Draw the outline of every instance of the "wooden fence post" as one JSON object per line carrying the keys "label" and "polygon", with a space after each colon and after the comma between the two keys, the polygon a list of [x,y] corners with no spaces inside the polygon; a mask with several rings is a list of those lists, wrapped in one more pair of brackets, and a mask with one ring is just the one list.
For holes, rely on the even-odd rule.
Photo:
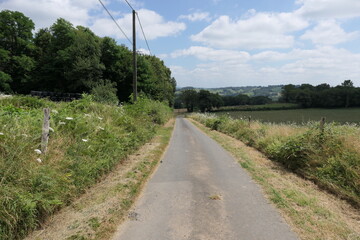
{"label": "wooden fence post", "polygon": [[41,151],[44,153],[46,153],[49,136],[50,114],[50,110],[49,108],[45,108],[43,109],[44,113],[44,118],[42,130],[41,147]]}
{"label": "wooden fence post", "polygon": [[250,129],[251,123],[251,116],[249,116],[248,119],[248,125]]}
{"label": "wooden fence post", "polygon": [[320,121],[320,130],[322,134],[324,131],[324,127],[326,118],[324,117],[322,117]]}

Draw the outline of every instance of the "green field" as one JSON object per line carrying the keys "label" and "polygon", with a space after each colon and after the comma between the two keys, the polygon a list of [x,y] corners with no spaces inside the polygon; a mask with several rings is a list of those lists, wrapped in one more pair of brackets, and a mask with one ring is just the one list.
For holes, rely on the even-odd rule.
{"label": "green field", "polygon": [[322,117],[326,117],[327,122],[349,123],[353,123],[360,124],[360,108],[350,108],[346,109],[345,108],[341,109],[301,109],[283,110],[261,111],[238,111],[218,112],[214,114],[221,115],[225,114],[237,119],[240,118],[248,118],[250,115],[252,119],[258,120],[263,122],[282,123],[289,123],[289,122],[298,124],[305,123],[309,121],[319,121]]}

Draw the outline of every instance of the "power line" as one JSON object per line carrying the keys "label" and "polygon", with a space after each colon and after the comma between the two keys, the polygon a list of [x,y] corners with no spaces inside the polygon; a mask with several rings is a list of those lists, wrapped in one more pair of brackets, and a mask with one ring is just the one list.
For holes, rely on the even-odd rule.
{"label": "power line", "polygon": [[151,55],[152,55],[151,52],[146,36],[144,32],[142,24],[137,11],[132,7],[128,0],[125,0],[125,1],[132,10],[135,11],[137,18],[138,19],[141,30],[144,37],[144,39],[145,41],[150,54]]}
{"label": "power line", "polygon": [[112,19],[116,25],[126,38],[130,43],[131,45],[132,43],[132,42],[127,36],[125,33],[118,24],[116,20],[115,19],[108,10],[105,6],[101,0],[98,0],[106,11],[107,11],[108,14]]}
{"label": "power line", "polygon": [[148,42],[142,26],[140,19],[137,12],[136,11],[136,15],[140,25],[142,32],[143,35],[148,49],[150,54],[151,55],[152,55]]}
{"label": "power line", "polygon": [[128,1],[129,0],[125,0],[127,4],[128,4],[131,9],[135,11],[135,10]]}

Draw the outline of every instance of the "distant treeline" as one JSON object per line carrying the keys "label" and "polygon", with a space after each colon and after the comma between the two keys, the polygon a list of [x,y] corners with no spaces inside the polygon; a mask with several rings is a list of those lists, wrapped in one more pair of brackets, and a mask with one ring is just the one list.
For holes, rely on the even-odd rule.
{"label": "distant treeline", "polygon": [[[26,94],[33,90],[40,91],[75,93],[92,92],[112,95],[122,101],[127,101],[132,92],[132,53],[125,45],[118,45],[114,39],[107,37],[102,38],[97,36],[88,28],[81,26],[74,27],[70,22],[60,18],[50,27],[38,30],[34,35],[33,32],[35,28],[33,21],[19,12],[5,10],[0,12],[0,92]],[[163,61],[154,56],[138,54],[138,90],[155,100],[166,101],[173,104],[176,81],[171,75],[170,69],[165,66]]]}
{"label": "distant treeline", "polygon": [[264,96],[260,96],[250,97],[244,94],[240,94],[235,96],[222,96],[217,93],[212,93],[207,90],[203,90],[197,91],[193,89],[188,89],[182,91],[175,100],[175,108],[186,108],[188,112],[192,112],[195,110],[199,110],[202,112],[207,112],[223,106],[253,105],[260,105],[270,103],[273,101],[268,97]]}
{"label": "distant treeline", "polygon": [[356,88],[351,80],[345,80],[342,84],[331,88],[329,84],[322,84],[315,86],[308,84],[304,84],[297,86],[291,84],[283,86],[282,95],[279,101],[289,103],[295,103],[299,104],[303,107],[317,107],[328,108],[351,107],[360,107],[360,88]]}

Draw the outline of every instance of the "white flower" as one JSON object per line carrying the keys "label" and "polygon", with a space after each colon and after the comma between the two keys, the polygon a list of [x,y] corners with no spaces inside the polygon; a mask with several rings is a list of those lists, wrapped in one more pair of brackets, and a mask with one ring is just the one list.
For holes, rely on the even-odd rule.
{"label": "white flower", "polygon": [[89,140],[87,139],[82,139],[83,142],[87,142]]}
{"label": "white flower", "polygon": [[36,161],[40,163],[42,163],[42,160],[39,158],[37,158]]}
{"label": "white flower", "polygon": [[42,153],[41,150],[37,149],[33,150],[38,154],[41,154]]}
{"label": "white flower", "polygon": [[90,117],[92,115],[88,114],[83,114],[87,117]]}
{"label": "white flower", "polygon": [[98,117],[99,120],[102,120],[104,118]]}
{"label": "white flower", "polygon": [[61,122],[60,120],[59,125],[65,125],[67,123],[63,122]]}
{"label": "white flower", "polygon": [[21,136],[28,137],[28,135],[26,134],[21,134]]}
{"label": "white flower", "polygon": [[50,111],[53,112],[51,113],[58,114],[58,111],[54,109]]}
{"label": "white flower", "polygon": [[0,135],[4,135],[4,133],[0,132]]}
{"label": "white flower", "polygon": [[104,130],[104,128],[99,126],[98,125],[98,129],[103,130]]}
{"label": "white flower", "polygon": [[73,120],[73,118],[71,117],[66,117],[66,120]]}
{"label": "white flower", "polygon": [[54,132],[54,129],[50,127],[49,126],[49,130],[52,132]]}

